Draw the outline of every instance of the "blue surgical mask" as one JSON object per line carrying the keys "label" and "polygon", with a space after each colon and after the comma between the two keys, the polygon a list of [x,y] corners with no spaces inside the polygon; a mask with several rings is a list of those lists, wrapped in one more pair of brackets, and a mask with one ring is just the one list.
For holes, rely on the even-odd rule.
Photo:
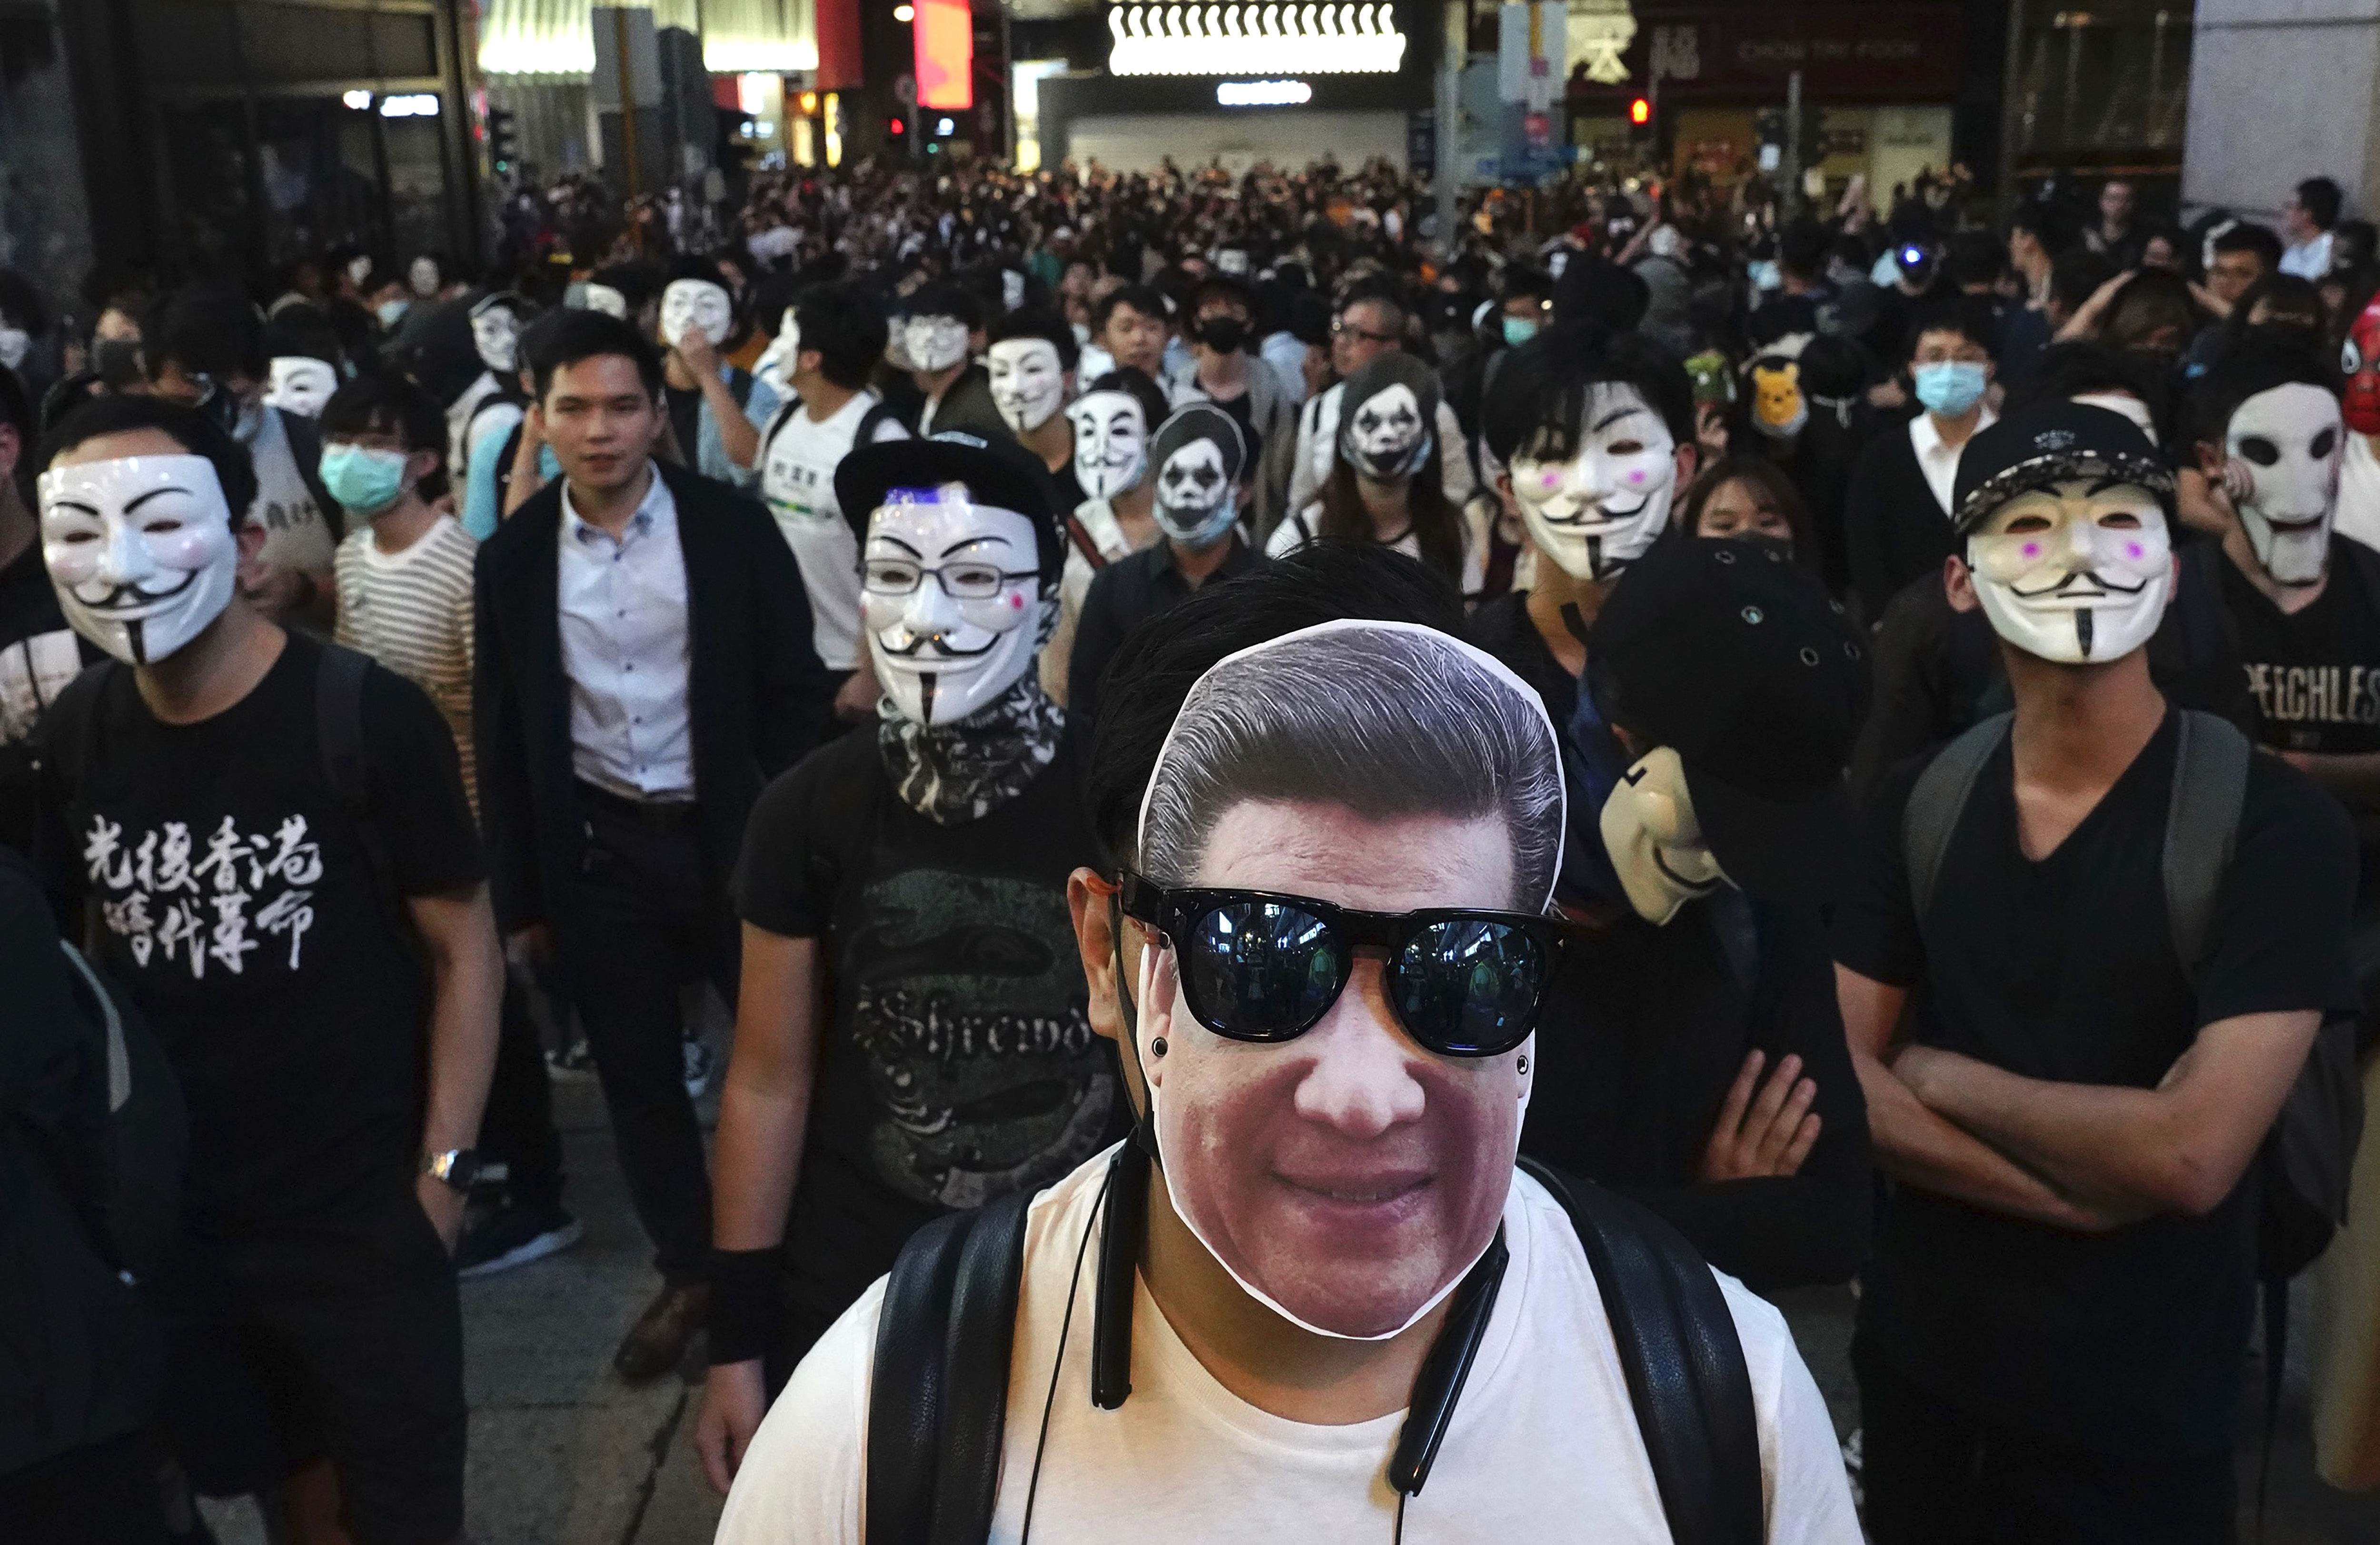
{"label": "blue surgical mask", "polygon": [[1955,418],[1965,414],[1982,399],[1988,383],[1985,365],[1970,361],[1943,361],[1914,366],[1912,372],[1915,395],[1927,410],[1944,418]]}
{"label": "blue surgical mask", "polygon": [[1780,264],[1774,261],[1756,261],[1748,265],[1748,276],[1755,291],[1766,292],[1780,288],[1782,284]]}
{"label": "blue surgical mask", "polygon": [[1537,320],[1507,316],[1501,320],[1501,333],[1506,345],[1518,346],[1527,343],[1537,335],[1540,325]]}
{"label": "blue surgical mask", "polygon": [[319,467],[323,487],[344,509],[367,519],[395,507],[405,493],[406,453],[381,450],[347,444],[336,444],[325,447]]}
{"label": "blue surgical mask", "polygon": [[376,314],[382,327],[394,329],[407,313],[412,303],[407,298],[395,298],[381,303],[376,309]]}

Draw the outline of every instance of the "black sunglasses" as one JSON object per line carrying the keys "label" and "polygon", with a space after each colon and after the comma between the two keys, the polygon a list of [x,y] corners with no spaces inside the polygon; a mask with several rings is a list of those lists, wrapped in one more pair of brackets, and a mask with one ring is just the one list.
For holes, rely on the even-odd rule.
{"label": "black sunglasses", "polygon": [[1451,907],[1391,914],[1359,911],[1293,894],[1228,888],[1162,889],[1127,870],[1121,883],[1123,911],[1156,929],[1175,949],[1184,1003],[1200,1024],[1226,1039],[1258,1043],[1292,1041],[1320,1021],[1351,979],[1356,948],[1370,945],[1387,950],[1386,982],[1391,1010],[1407,1033],[1427,1050],[1451,1057],[1492,1057],[1518,1047],[1535,1027],[1539,1004],[1562,946],[1563,926],[1552,918],[1499,910]]}

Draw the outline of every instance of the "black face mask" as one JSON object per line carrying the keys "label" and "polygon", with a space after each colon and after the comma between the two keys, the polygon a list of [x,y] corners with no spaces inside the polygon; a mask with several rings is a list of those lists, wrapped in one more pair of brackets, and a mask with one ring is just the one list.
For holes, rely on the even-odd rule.
{"label": "black face mask", "polygon": [[1200,321],[1196,330],[1196,341],[1218,353],[1228,354],[1239,350],[1246,341],[1248,324],[1240,318],[1227,313],[1213,316]]}
{"label": "black face mask", "polygon": [[112,390],[122,391],[141,378],[140,344],[136,340],[101,340],[94,343],[91,351],[92,369],[101,381]]}

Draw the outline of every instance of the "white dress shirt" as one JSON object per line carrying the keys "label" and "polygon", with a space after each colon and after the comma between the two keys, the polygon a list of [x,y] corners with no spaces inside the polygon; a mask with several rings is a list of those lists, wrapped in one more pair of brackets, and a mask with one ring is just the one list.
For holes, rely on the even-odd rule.
{"label": "white dress shirt", "polygon": [[[1965,443],[1956,447],[1945,444],[1930,412],[1920,411],[1910,422],[1909,433],[1919,468],[1946,519],[1953,516],[1952,503],[1957,469]],[[1973,432],[1979,433],[1996,422],[1997,416],[1987,405],[1982,409]]]}
{"label": "white dress shirt", "polygon": [[2333,263],[2333,232],[2324,231],[2304,241],[2286,248],[2278,265],[2280,273],[2316,282],[2329,274]]}
{"label": "white dress shirt", "polygon": [[564,486],[558,596],[562,664],[569,682],[575,776],[614,795],[644,801],[684,801],[696,796],[688,697],[690,650],[686,577],[674,500],[656,468],[648,493],[617,539],[578,517]]}

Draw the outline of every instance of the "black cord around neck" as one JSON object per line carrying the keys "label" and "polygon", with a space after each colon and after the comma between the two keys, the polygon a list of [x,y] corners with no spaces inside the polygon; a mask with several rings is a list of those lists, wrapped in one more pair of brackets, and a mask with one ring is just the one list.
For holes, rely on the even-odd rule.
{"label": "black cord around neck", "polygon": [[1090,1221],[1078,1245],[1067,1301],[1062,1320],[1057,1355],[1052,1363],[1031,1472],[1018,1545],[1025,1545],[1028,1539],[1043,1462],[1074,1311],[1079,1291],[1081,1269],[1091,1239],[1098,1232],[1112,1173],[1111,1169],[1092,1204]]}

